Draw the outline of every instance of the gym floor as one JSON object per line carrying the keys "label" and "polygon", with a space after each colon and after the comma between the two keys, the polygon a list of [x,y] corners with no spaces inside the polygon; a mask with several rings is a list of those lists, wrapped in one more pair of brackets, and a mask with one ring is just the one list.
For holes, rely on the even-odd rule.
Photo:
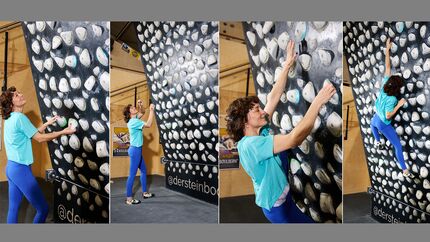
{"label": "gym floor", "polygon": [[371,217],[371,199],[369,194],[364,192],[365,193],[360,193],[345,195],[343,197],[343,219],[344,223],[379,223]]}
{"label": "gym floor", "polygon": [[136,205],[129,205],[125,204],[126,195],[125,194],[127,178],[114,178],[111,187],[111,223],[218,223],[218,206],[193,198],[184,194],[173,191],[165,187],[165,180],[164,176],[150,175],[147,179],[148,192],[154,193],[155,197],[143,200],[139,177],[136,176],[133,189],[135,198],[143,202]]}

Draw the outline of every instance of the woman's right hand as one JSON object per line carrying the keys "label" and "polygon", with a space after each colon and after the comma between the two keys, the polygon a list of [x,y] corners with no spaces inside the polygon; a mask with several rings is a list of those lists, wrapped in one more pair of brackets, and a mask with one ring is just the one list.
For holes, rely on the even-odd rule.
{"label": "woman's right hand", "polygon": [[66,128],[62,130],[62,133],[66,135],[68,135],[72,134],[76,132],[76,129],[71,125]]}
{"label": "woman's right hand", "polygon": [[318,93],[313,102],[321,103],[321,105],[326,104],[336,92],[336,90],[334,86],[330,83],[331,84],[325,84],[321,90]]}
{"label": "woman's right hand", "polygon": [[391,38],[387,38],[386,43],[386,50],[389,51],[391,49],[392,43],[390,39]]}

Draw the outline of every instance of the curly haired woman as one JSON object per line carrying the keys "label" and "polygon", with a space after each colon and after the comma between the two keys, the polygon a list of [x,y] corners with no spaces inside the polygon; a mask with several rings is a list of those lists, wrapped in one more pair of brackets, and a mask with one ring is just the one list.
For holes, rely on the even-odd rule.
{"label": "curly haired woman", "polygon": [[142,106],[142,101],[138,99],[138,108],[130,104],[125,107],[123,111],[124,120],[127,124],[130,136],[130,146],[128,150],[128,153],[130,157],[130,167],[129,176],[127,180],[126,187],[126,204],[131,205],[138,204],[142,201],[133,198],[133,192],[132,190],[135,176],[139,168],[141,172],[140,179],[142,188],[143,196],[142,194],[143,199],[153,197],[152,193],[147,192],[146,181],[146,167],[145,162],[143,158],[142,152],[143,138],[143,128],[147,128],[151,127],[154,117],[154,106],[152,103],[149,107],[150,111],[148,119],[146,122],[142,121],[141,119],[143,115]]}
{"label": "curly haired woman", "polygon": [[405,85],[402,77],[394,75],[390,77],[391,73],[391,68],[389,52],[391,45],[390,39],[387,39],[386,43],[385,64],[385,74],[382,83],[382,87],[375,103],[376,112],[371,121],[371,130],[377,142],[376,144],[379,150],[385,148],[380,141],[379,131],[390,141],[390,143],[394,146],[396,158],[402,170],[405,177],[410,177],[411,175],[405,164],[402,147],[398,136],[395,130],[391,124],[391,120],[397,112],[407,101],[403,98],[398,101],[396,97],[400,95],[400,90]]}
{"label": "curly haired woman", "polygon": [[42,191],[32,173],[31,166],[33,162],[33,156],[31,139],[41,142],[45,142],[50,141],[62,135],[69,135],[76,131],[72,126],[59,131],[48,133],[44,133],[45,129],[56,121],[58,117],[53,117],[37,129],[23,112],[26,100],[23,94],[17,91],[15,87],[9,87],[0,97],[2,116],[4,120],[4,140],[7,158],[6,175],[8,180],[9,196],[9,205],[7,223],[18,223],[18,212],[23,197],[25,196],[30,203],[37,211],[33,221],[35,223],[44,223],[48,214],[48,204],[43,195]]}
{"label": "curly haired woman", "polygon": [[239,157],[241,164],[252,180],[256,197],[256,204],[262,208],[263,212],[268,220],[273,223],[309,223],[313,222],[310,218],[301,212],[294,203],[289,192],[289,186],[287,178],[288,166],[283,165],[281,153],[285,151],[299,146],[311,132],[320,109],[323,105],[329,101],[336,91],[334,87],[330,84],[324,86],[315,98],[306,113],[304,117],[290,133],[284,134],[272,135],[268,123],[279,101],[282,94],[285,90],[289,70],[294,64],[296,57],[294,50],[295,43],[291,39],[287,46],[286,55],[286,59],[282,71],[267,98],[267,103],[263,110],[260,106],[258,97],[253,97],[239,98],[231,103],[227,111],[227,130],[232,138],[238,142],[238,146]]}

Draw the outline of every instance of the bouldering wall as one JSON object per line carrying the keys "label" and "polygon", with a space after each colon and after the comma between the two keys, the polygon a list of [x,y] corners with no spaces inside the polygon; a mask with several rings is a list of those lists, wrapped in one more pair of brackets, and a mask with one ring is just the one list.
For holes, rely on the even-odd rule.
{"label": "bouldering wall", "polygon": [[56,223],[109,223],[109,217],[109,87],[109,22],[70,22],[38,21],[22,23],[28,53],[42,117],[44,122],[55,115],[62,117],[52,126],[48,127],[47,132],[62,130],[70,124],[77,128],[77,132],[71,135],[64,135],[48,143],[52,166],[58,176],[55,180],[54,217]]}
{"label": "bouldering wall", "polygon": [[[429,154],[430,144],[427,137],[430,133],[429,120],[429,105],[427,101],[429,97],[430,71],[429,23],[419,22],[346,22],[344,26],[344,49],[358,113],[369,173],[371,178],[372,216],[380,222],[391,223],[411,223],[428,222],[430,214],[430,199],[428,173],[430,166]],[[385,50],[387,37],[391,39],[392,43],[390,54],[392,74],[401,74],[405,80],[405,86],[401,92],[407,103],[397,112],[392,124],[400,138],[407,167],[414,174],[414,178],[406,178],[402,175],[402,171],[395,158],[393,146],[389,144],[385,138],[381,136],[388,147],[382,150],[378,150],[375,145],[375,140],[371,132],[370,123],[375,112],[374,105],[380,89],[385,70]]]}
{"label": "bouldering wall", "polygon": [[155,105],[157,123],[160,133],[160,142],[163,146],[164,154],[166,186],[170,189],[181,192],[214,204],[218,204],[218,22],[148,22],[136,23],[137,36],[143,65],[146,73],[151,100]]}
{"label": "bouldering wall", "polygon": [[282,68],[282,63],[286,60],[285,52],[287,44],[290,39],[295,40],[298,57],[297,63],[289,72],[287,85],[271,121],[271,127],[275,134],[290,132],[302,119],[314,97],[327,81],[331,83],[336,87],[337,92],[330,101],[321,109],[311,134],[306,139],[299,147],[288,151],[290,169],[287,174],[294,200],[299,208],[317,222],[342,222],[342,125],[341,110],[342,96],[341,92],[342,72],[342,22],[268,22],[244,22],[244,33],[246,42],[257,94],[263,107],[266,103],[267,95],[270,91]]}

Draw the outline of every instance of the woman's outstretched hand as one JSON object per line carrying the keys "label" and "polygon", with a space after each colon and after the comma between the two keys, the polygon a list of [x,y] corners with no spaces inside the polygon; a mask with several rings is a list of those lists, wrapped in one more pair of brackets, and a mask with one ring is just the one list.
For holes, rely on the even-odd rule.
{"label": "woman's outstretched hand", "polygon": [[288,69],[287,70],[293,65],[296,60],[297,56],[297,54],[295,51],[295,44],[293,40],[289,40],[288,44],[287,45],[286,53],[286,60],[284,63],[284,68]]}
{"label": "woman's outstretched hand", "polygon": [[155,107],[154,104],[150,104],[149,109],[151,110],[149,111],[154,111]]}
{"label": "woman's outstretched hand", "polygon": [[314,100],[314,102],[321,103],[322,105],[328,102],[331,98],[336,92],[336,91],[335,87],[331,84],[325,84],[321,90],[318,93]]}
{"label": "woman's outstretched hand", "polygon": [[143,106],[143,102],[140,98],[138,101],[137,99],[137,105],[139,108]]}
{"label": "woman's outstretched hand", "polygon": [[391,38],[387,38],[386,43],[386,48],[388,52],[391,48],[392,44],[392,43],[390,39]]}
{"label": "woman's outstretched hand", "polygon": [[398,101],[398,105],[403,106],[407,101],[406,102],[405,98],[402,98],[402,99]]}

